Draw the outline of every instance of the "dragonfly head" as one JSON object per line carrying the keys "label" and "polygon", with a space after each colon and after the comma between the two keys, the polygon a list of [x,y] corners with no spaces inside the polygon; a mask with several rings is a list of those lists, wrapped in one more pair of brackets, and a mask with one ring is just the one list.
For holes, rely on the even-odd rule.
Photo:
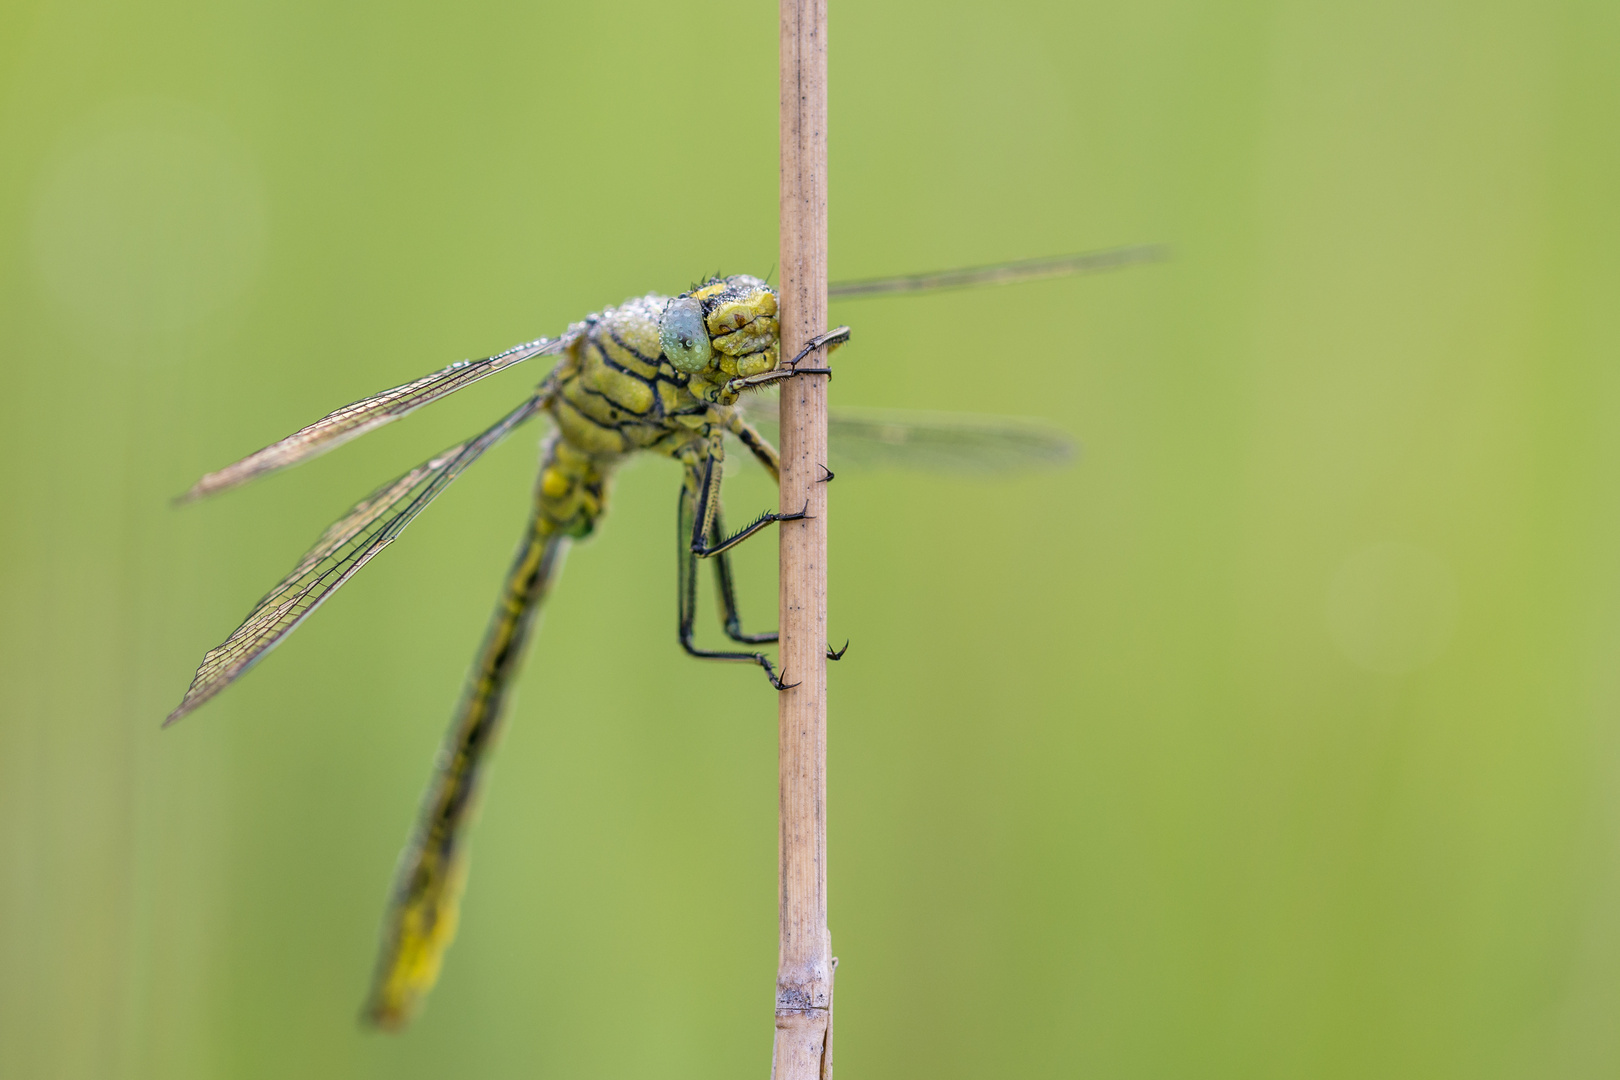
{"label": "dragonfly head", "polygon": [[660,319],[660,336],[665,356],[677,370],[693,375],[718,371],[728,376],[747,376],[775,369],[779,355],[779,330],[777,296],[761,279],[745,274],[711,280],[669,301]]}

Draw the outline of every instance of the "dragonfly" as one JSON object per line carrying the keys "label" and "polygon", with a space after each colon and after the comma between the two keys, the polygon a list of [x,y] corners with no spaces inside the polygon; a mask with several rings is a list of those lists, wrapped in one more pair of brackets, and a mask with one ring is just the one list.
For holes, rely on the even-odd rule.
{"label": "dragonfly", "polygon": [[[451,722],[413,832],[397,867],[364,1021],[394,1031],[409,1023],[434,983],[455,930],[467,868],[465,837],[479,782],[532,629],[572,542],[590,536],[606,512],[613,473],[629,457],[650,450],[683,465],[678,507],[678,643],[692,657],[757,664],[777,690],[789,686],[761,647],[777,642],[777,633],[743,630],[729,552],[772,523],[804,516],[767,511],[732,533],[724,526],[720,497],[728,437],[778,479],[780,457],[742,398],[783,379],[831,370],[802,364],[815,348],[831,350],[849,339],[847,326],[821,335],[792,359],[781,356],[777,295],[765,281],[747,274],[711,278],[676,296],[649,294],[590,315],[556,337],[536,339],[482,359],[466,360],[349,405],[197,481],[177,502],[194,502],[315,457],[511,366],[538,357],[555,357],[555,365],[522,402],[484,432],[455,444],[369,494],[332,525],[226,640],[207,653],[165,727],[197,709],[247,672],[389,544],[468,466],[525,422],[543,415],[549,419],[528,521]],[[1001,471],[1068,460],[1072,449],[1067,435],[1041,424],[993,417],[836,410],[828,414],[832,446],[857,461]],[[1135,247],[926,274],[855,281],[829,287],[833,299],[916,293],[1123,268],[1163,256],[1157,247]],[[737,648],[703,649],[694,637],[700,561],[713,563],[723,632]]]}

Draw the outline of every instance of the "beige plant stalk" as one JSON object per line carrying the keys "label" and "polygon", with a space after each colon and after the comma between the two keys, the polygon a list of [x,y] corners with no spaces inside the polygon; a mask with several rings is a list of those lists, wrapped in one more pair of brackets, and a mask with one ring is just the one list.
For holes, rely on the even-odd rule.
{"label": "beige plant stalk", "polygon": [[[826,804],[827,484],[819,482],[827,455],[827,375],[809,375],[785,381],[780,399],[781,449],[780,504],[784,513],[809,510],[807,519],[782,523],[780,537],[780,656],[789,681],[798,684],[779,695],[779,951],[772,1080],[830,1080],[832,1069],[833,961],[827,915]],[[780,0],[780,155],[781,348],[783,357],[795,356],[809,340],[827,329],[827,0]],[[816,366],[824,357],[812,354],[805,366]]]}

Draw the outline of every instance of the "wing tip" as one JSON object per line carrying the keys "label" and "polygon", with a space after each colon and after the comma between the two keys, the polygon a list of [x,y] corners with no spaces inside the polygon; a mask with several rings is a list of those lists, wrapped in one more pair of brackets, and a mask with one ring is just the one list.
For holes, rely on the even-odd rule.
{"label": "wing tip", "polygon": [[161,729],[167,729],[205,704],[223,689],[225,685],[215,685],[205,688],[199,694],[195,681],[178,704],[165,718],[160,726]]}
{"label": "wing tip", "polygon": [[198,480],[184,492],[171,498],[170,502],[171,506],[178,507],[190,504],[238,486],[252,477],[238,477],[232,474],[233,467],[207,474]]}

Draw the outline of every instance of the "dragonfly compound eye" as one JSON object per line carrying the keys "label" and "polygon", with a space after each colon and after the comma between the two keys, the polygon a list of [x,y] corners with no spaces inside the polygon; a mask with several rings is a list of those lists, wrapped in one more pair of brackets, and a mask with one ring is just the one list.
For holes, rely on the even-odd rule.
{"label": "dragonfly compound eye", "polygon": [[699,301],[691,297],[678,297],[669,302],[660,320],[660,339],[665,356],[676,370],[689,374],[700,373],[710,365],[713,350]]}

